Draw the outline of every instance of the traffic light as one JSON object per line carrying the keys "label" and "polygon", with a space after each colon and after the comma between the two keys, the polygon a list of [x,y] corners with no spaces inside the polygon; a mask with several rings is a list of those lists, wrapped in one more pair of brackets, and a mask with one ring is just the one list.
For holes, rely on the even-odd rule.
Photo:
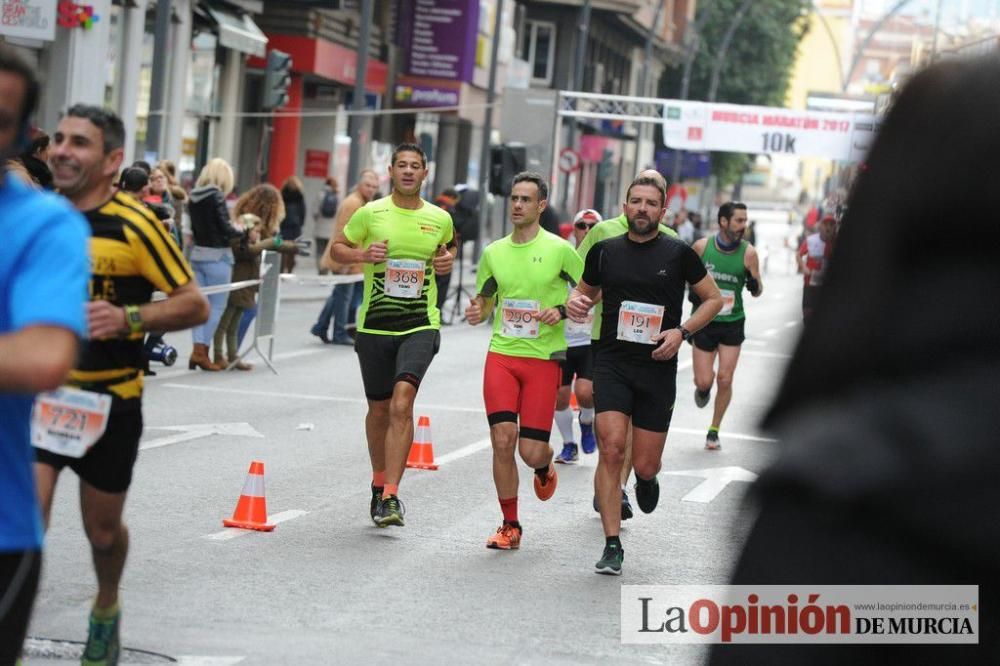
{"label": "traffic light", "polygon": [[526,169],[527,163],[526,147],[522,144],[512,144],[491,147],[491,152],[489,190],[492,194],[507,196],[511,191],[511,182],[516,174]]}
{"label": "traffic light", "polygon": [[291,82],[292,56],[279,50],[272,50],[267,53],[267,58],[264,91],[263,107],[265,111],[271,111],[283,107],[288,103],[289,98],[287,90]]}

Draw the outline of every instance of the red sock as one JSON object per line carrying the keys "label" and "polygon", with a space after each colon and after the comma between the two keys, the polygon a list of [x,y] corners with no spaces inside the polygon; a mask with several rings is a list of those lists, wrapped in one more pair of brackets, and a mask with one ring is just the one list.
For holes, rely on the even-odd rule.
{"label": "red sock", "polygon": [[505,522],[514,523],[518,522],[518,499],[516,496],[508,499],[499,499],[499,503],[502,511],[504,520]]}
{"label": "red sock", "polygon": [[378,488],[384,487],[385,483],[385,470],[373,472],[372,477],[372,486]]}
{"label": "red sock", "polygon": [[394,496],[398,496],[398,484],[384,484],[383,497]]}

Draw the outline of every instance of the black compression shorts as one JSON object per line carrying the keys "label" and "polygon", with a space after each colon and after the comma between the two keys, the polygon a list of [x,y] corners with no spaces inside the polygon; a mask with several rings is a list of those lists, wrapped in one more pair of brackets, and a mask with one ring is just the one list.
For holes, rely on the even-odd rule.
{"label": "black compression shorts", "polygon": [[358,333],[355,342],[355,350],[358,355],[366,398],[373,401],[381,401],[391,398],[395,384],[399,381],[404,381],[418,388],[440,346],[440,332],[433,329],[426,329],[403,335],[382,335],[366,333]]}

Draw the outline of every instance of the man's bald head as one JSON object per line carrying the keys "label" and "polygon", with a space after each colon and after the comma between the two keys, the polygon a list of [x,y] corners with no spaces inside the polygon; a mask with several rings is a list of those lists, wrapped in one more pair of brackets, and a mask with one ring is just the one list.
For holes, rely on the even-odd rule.
{"label": "man's bald head", "polygon": [[666,179],[655,169],[645,169],[638,174],[637,178],[639,177],[652,178],[658,180],[664,190],[666,189]]}

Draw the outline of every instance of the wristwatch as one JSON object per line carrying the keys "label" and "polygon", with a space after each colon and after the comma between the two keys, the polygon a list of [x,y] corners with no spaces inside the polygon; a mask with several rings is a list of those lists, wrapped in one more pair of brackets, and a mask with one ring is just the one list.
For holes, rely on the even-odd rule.
{"label": "wristwatch", "polygon": [[556,306],[556,308],[560,314],[560,318],[563,320],[567,319],[568,317],[567,311],[565,305],[561,304]]}
{"label": "wristwatch", "polygon": [[692,337],[692,333],[682,326],[678,326],[678,330],[679,330],[682,336],[682,340],[686,342]]}
{"label": "wristwatch", "polygon": [[126,305],[124,308],[129,331],[132,334],[143,333],[143,322],[138,305]]}

